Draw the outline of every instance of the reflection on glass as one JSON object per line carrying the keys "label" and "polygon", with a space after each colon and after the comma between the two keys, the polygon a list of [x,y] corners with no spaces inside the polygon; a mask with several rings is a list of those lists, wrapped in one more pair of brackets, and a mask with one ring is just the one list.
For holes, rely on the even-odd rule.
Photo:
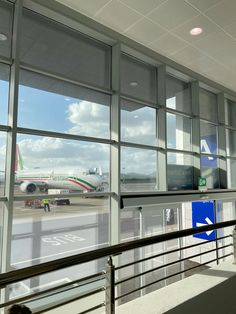
{"label": "reflection on glass", "polygon": [[86,82],[100,86],[109,88],[110,84],[110,47],[89,38],[74,30],[31,11],[23,9],[22,31],[21,54],[21,61],[47,71],[75,80]]}
{"label": "reflection on glass", "polygon": [[135,148],[121,147],[121,189],[124,191],[149,191],[156,190],[157,188],[157,155],[156,151]]}
{"label": "reflection on glass", "polygon": [[200,117],[204,119],[210,120],[214,122],[218,121],[217,120],[217,96],[213,93],[202,88],[200,88],[199,100],[200,106]]}
{"label": "reflection on glass", "polygon": [[236,114],[236,102],[232,101],[233,100],[226,99],[225,103],[226,107],[226,122],[228,125],[236,128],[236,118],[235,120]]}
{"label": "reflection on glass", "polygon": [[15,189],[15,193],[46,193],[53,189],[65,189],[69,191],[85,192],[109,190],[109,145],[86,142],[83,142],[44,137],[23,135],[18,135],[17,140],[17,164],[16,179],[17,185]]}
{"label": "reflection on glass", "polygon": [[121,92],[126,95],[139,99],[152,102],[156,102],[156,93],[157,95],[156,88],[157,84],[156,83],[156,69],[152,66],[144,63],[126,55],[122,55],[121,62]]}
{"label": "reflection on glass", "polygon": [[0,117],[0,124],[6,125],[7,124],[8,114],[8,105],[9,87],[9,77],[10,69],[8,66],[1,64],[0,65],[0,108],[1,112]]}
{"label": "reflection on glass", "polygon": [[192,189],[193,187],[193,167],[192,156],[190,155],[179,153],[172,153],[168,152],[167,155],[167,174],[168,190],[181,190]]}
{"label": "reflection on glass", "polygon": [[191,119],[177,115],[169,113],[167,113],[167,147],[182,150],[191,150]]}
{"label": "reflection on glass", "polygon": [[4,132],[0,132],[0,195],[4,195],[5,177],[5,170],[6,152],[6,133]]}
{"label": "reflection on glass", "polygon": [[166,106],[169,108],[173,109],[187,113],[191,113],[191,102],[190,85],[188,82],[184,82],[170,76],[167,76],[166,87]]}
{"label": "reflection on glass", "polygon": [[0,55],[9,58],[11,54],[12,29],[13,17],[13,5],[8,2],[4,1],[0,1],[0,30],[2,41],[1,39],[0,50]]}
{"label": "reflection on glass", "polygon": [[201,151],[202,153],[211,154],[217,154],[218,150],[217,141],[217,128],[215,125],[201,121],[200,123],[200,127],[201,145]]}
{"label": "reflection on glass", "polygon": [[[224,222],[229,220],[233,220],[236,218],[236,214],[235,201],[234,202],[224,201],[218,201],[217,203],[216,201],[217,211],[217,222]],[[218,241],[218,246],[219,248],[226,245],[231,245],[231,246],[224,248],[220,249],[218,253],[220,257],[221,256],[224,256],[228,254],[232,254],[233,249],[232,248],[232,235],[234,227],[234,226],[229,227],[220,229],[217,230],[217,236],[220,237],[227,236],[231,236],[224,239]],[[232,256],[224,257],[221,261],[223,262],[228,261],[232,262],[233,260],[233,256],[231,255]]]}
{"label": "reflection on glass", "polygon": [[137,143],[142,144],[151,145],[155,145],[156,141],[156,109],[145,106],[126,100],[122,100],[121,105],[121,140],[124,141]]}
{"label": "reflection on glass", "polygon": [[201,177],[203,177],[207,179],[207,188],[218,188],[220,187],[219,176],[219,163],[218,158],[213,157],[209,156],[203,156],[202,154],[201,159]]}
{"label": "reflection on glass", "polygon": [[226,147],[227,155],[232,157],[236,157],[236,131],[228,129],[226,129],[226,145],[227,143]]}
{"label": "reflection on glass", "polygon": [[228,178],[229,182],[227,183],[229,183],[229,187],[232,188],[236,188],[236,175],[235,177],[236,171],[236,160],[234,159],[228,159],[227,162]]}
{"label": "reflection on glass", "polygon": [[[12,238],[11,247],[11,267],[14,269],[22,268],[65,257],[97,249],[109,245],[109,222],[110,210],[108,198],[88,198],[70,197],[70,205],[56,205],[55,200],[50,198],[50,212],[44,212],[43,206],[36,198],[30,206],[27,196],[24,201],[14,201]],[[88,275],[104,269],[105,261],[98,260],[88,264],[81,264],[75,272],[75,267],[51,273],[46,276],[33,278],[26,283],[26,288],[32,288],[37,289],[56,284],[70,281],[80,277]],[[15,285],[11,292],[13,295],[20,295],[22,291],[22,286]]]}
{"label": "reflection on glass", "polygon": [[20,80],[18,108],[18,125],[23,127],[62,132],[87,136],[109,138],[110,136],[110,97],[101,93],[97,92],[58,80],[49,78],[45,76],[32,73],[28,71],[21,71]]}

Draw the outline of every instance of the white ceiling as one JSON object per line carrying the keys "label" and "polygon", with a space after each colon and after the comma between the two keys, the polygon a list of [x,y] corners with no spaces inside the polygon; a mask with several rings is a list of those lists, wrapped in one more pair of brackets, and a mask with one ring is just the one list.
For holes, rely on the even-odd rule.
{"label": "white ceiling", "polygon": [[[229,88],[236,91],[236,0],[56,0],[59,2],[70,7],[119,32],[153,50]],[[190,36],[189,31],[195,27],[201,27],[203,30],[202,34],[195,36]]]}

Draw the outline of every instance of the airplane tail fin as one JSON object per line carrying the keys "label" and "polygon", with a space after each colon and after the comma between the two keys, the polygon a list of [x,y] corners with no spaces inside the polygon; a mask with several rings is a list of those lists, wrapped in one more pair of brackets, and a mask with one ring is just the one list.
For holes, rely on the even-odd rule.
{"label": "airplane tail fin", "polygon": [[16,144],[16,153],[15,166],[15,170],[16,172],[21,171],[25,168],[24,167],[23,161],[20,150],[18,144]]}
{"label": "airplane tail fin", "polygon": [[102,168],[100,166],[98,169],[98,173],[101,177],[103,175]]}

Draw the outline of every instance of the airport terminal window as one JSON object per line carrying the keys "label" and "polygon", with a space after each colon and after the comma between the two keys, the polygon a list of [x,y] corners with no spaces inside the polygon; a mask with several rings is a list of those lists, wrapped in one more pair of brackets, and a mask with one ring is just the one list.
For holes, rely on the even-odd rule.
{"label": "airport terminal window", "polygon": [[226,113],[227,111],[226,118],[226,123],[230,126],[236,128],[236,118],[235,120],[236,114],[236,102],[232,101],[233,100],[226,99]]}
{"label": "airport terminal window", "polygon": [[201,143],[200,141],[201,147],[201,153],[212,154],[217,154],[218,152],[218,139],[217,133],[218,129],[215,125],[201,121],[200,122],[200,137]]}
{"label": "airport terminal window", "polygon": [[156,68],[142,62],[136,59],[123,54],[121,57],[121,92],[126,95],[149,102],[156,103],[157,97],[157,91]]}
{"label": "airport terminal window", "polygon": [[0,119],[0,124],[5,125],[7,124],[8,118],[8,107],[9,87],[9,76],[10,70],[9,66],[8,66],[1,64],[0,65],[0,112],[1,110]]}
{"label": "airport terminal window", "polygon": [[227,162],[228,178],[229,187],[232,188],[236,188],[236,175],[235,177],[236,169],[236,160],[234,159],[228,159]]}
{"label": "airport terminal window", "polygon": [[[109,226],[110,208],[108,197],[92,198],[86,198],[76,197],[70,198],[70,205],[63,204],[57,205],[54,199],[50,200],[50,212],[44,212],[43,203],[39,200],[29,200],[26,196],[25,200],[17,201],[14,202],[13,221],[11,243],[11,264],[12,268],[22,268],[76,254],[101,248],[109,245]],[[51,274],[39,282],[39,278],[35,278],[31,283],[35,288],[40,284],[44,284],[52,282],[60,278],[64,278],[65,273],[62,269],[61,274]],[[66,277],[72,280],[79,274],[69,269],[66,272]],[[96,261],[95,266],[94,273],[101,270]],[[22,249],[27,248],[22,255]],[[87,263],[83,268],[88,268]],[[84,269],[83,274],[87,271]]]}
{"label": "airport terminal window", "polygon": [[17,184],[15,188],[15,193],[41,193],[45,192],[49,189],[62,189],[71,190],[83,193],[94,191],[103,192],[104,190],[109,191],[109,145],[97,143],[62,139],[30,135],[18,134],[17,139],[17,165],[16,180]]}
{"label": "airport terminal window", "polygon": [[219,159],[215,157],[211,156],[207,156],[201,155],[201,177],[203,177],[207,179],[207,188],[220,188],[219,171]]}
{"label": "airport terminal window", "polygon": [[6,152],[6,139],[7,137],[5,132],[0,132],[0,187],[1,185],[0,192],[0,196],[4,195],[5,175],[5,170]]}
{"label": "airport terminal window", "polygon": [[193,189],[193,158],[192,156],[188,154],[178,153],[168,152],[167,155],[167,178],[168,190],[184,190]]}
{"label": "airport terminal window", "polygon": [[191,94],[190,83],[186,82],[184,82],[173,77],[168,75],[166,79],[166,106],[169,108],[173,109],[187,113],[191,113]]}
{"label": "airport terminal window", "polygon": [[46,130],[95,137],[110,138],[110,96],[85,88],[48,77],[31,72],[22,70],[20,74],[19,99],[18,102],[18,125],[22,127]]}
{"label": "airport terminal window", "polygon": [[2,39],[1,40],[0,51],[0,55],[6,57],[10,58],[11,54],[11,39],[12,33],[13,13],[13,5],[6,1],[1,1],[0,4],[0,35]]}
{"label": "airport terminal window", "polygon": [[170,113],[167,112],[167,147],[170,148],[182,150],[186,150],[190,151],[191,149],[191,119],[180,115],[177,115]]}
{"label": "airport terminal window", "polygon": [[121,190],[126,191],[151,191],[157,189],[157,152],[153,150],[135,148],[127,147],[121,147]]}
{"label": "airport terminal window", "polygon": [[137,103],[122,99],[121,102],[121,140],[123,141],[149,145],[156,145],[156,113],[157,113],[156,109]]}
{"label": "airport terminal window", "polygon": [[23,13],[22,28],[21,61],[44,70],[50,72],[67,77],[71,79],[89,83],[106,88],[110,88],[110,47],[89,38],[76,31],[69,28],[35,13],[29,11],[25,9]]}
{"label": "airport terminal window", "polygon": [[230,129],[226,129],[226,139],[227,155],[231,157],[236,157],[236,131]]}
{"label": "airport terminal window", "polygon": [[209,121],[217,122],[217,98],[216,94],[213,93],[202,88],[200,88],[199,98],[200,112],[200,117],[204,119],[211,120]]}

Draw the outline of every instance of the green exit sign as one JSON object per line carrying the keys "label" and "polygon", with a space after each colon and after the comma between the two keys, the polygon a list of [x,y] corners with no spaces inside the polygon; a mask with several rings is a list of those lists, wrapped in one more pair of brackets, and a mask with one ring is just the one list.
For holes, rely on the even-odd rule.
{"label": "green exit sign", "polygon": [[207,190],[207,182],[206,178],[202,177],[199,177],[198,180],[198,186],[199,190],[203,190],[201,191],[206,190]]}

